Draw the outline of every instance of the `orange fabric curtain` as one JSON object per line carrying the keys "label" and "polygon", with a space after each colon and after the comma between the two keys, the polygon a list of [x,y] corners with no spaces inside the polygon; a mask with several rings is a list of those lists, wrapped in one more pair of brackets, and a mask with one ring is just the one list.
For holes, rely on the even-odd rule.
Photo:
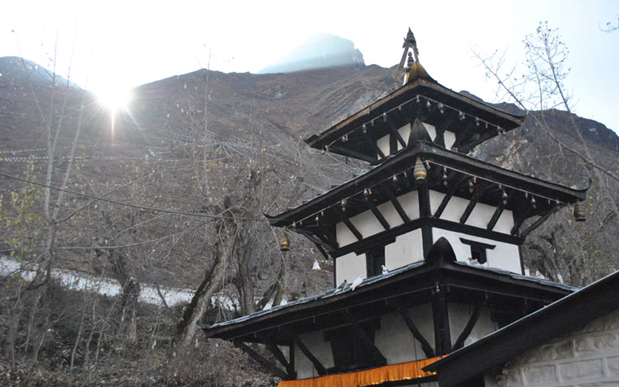
{"label": "orange fabric curtain", "polygon": [[429,359],[385,366],[368,370],[326,376],[299,380],[281,381],[277,387],[361,387],[374,385],[392,381],[398,381],[416,379],[434,375],[436,373],[425,372],[421,369],[443,357],[437,357]]}

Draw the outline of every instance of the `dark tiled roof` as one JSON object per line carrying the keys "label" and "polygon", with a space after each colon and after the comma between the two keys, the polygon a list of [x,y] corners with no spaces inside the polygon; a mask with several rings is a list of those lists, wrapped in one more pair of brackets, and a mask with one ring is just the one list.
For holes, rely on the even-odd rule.
{"label": "dark tiled roof", "polygon": [[[334,289],[312,296],[293,301],[286,304],[277,306],[234,319],[212,325],[209,329],[233,325],[245,322],[259,317],[268,315],[298,306],[313,303],[318,301],[346,295],[353,292],[350,282],[347,286],[340,290]],[[455,264],[464,268],[468,268],[482,272],[492,273],[526,283],[537,284],[548,287],[564,290],[570,292],[578,290],[578,288],[570,285],[557,283],[539,278],[522,275],[498,269],[479,266],[472,266],[462,262],[455,262]],[[370,286],[384,281],[388,279],[424,266],[425,261],[420,261],[388,272],[388,273],[365,279],[355,290]]]}

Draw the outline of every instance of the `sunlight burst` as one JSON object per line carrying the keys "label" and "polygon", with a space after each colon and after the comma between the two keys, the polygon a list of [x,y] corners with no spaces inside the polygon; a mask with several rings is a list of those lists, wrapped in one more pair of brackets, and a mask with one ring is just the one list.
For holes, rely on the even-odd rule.
{"label": "sunlight burst", "polygon": [[106,88],[96,91],[97,98],[99,102],[107,108],[113,113],[119,110],[125,110],[131,102],[132,98],[132,94],[130,90],[125,89],[117,87],[114,87],[114,85],[110,85],[110,87]]}

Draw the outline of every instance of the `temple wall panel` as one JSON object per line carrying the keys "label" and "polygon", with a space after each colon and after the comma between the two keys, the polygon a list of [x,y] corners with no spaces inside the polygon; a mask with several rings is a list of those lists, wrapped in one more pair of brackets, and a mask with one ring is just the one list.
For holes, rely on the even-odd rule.
{"label": "temple wall panel", "polygon": [[[449,303],[448,308],[450,327],[450,332],[452,344],[454,344],[467,324],[474,311],[474,306],[455,303]],[[492,322],[490,309],[486,308],[482,308],[480,315],[473,329],[464,343],[465,346],[477,341],[498,329],[497,323]]]}
{"label": "temple wall panel", "polygon": [[450,150],[453,146],[456,140],[456,136],[454,132],[449,131],[445,131],[444,133],[445,149],[446,149]]}
{"label": "temple wall panel", "polygon": [[[481,203],[477,203],[465,224],[485,229],[490,221],[496,209],[495,207]],[[447,220],[459,223],[460,219],[470,200],[453,196],[450,200],[439,219]],[[504,210],[496,224],[493,231],[509,234],[513,225],[513,216],[511,210]],[[435,213],[444,197],[446,195],[437,191],[430,191],[430,198],[431,212]]]}
{"label": "temple wall panel", "polygon": [[487,262],[481,266],[500,269],[520,274],[522,274],[522,268],[520,262],[519,246],[507,243],[474,236],[458,232],[450,231],[438,228],[432,228],[433,243],[442,237],[445,237],[451,245],[456,255],[457,260],[472,265],[481,265],[470,261],[471,253],[471,249],[469,245],[462,243],[461,238],[490,245],[495,245],[494,249],[486,251],[487,257]]}
{"label": "temple wall panel", "polygon": [[[349,219],[358,231],[362,234],[363,238],[366,238],[381,232],[386,231],[371,210],[367,210]],[[410,219],[417,219],[419,216],[418,191],[412,191],[398,197],[399,202]],[[392,228],[403,224],[403,221],[390,201],[377,206],[378,209]],[[343,247],[358,241],[357,239],[343,222],[336,223],[336,236],[339,247]]]}
{"label": "temple wall panel", "polygon": [[[375,332],[375,345],[387,360],[388,365],[424,359],[427,358],[422,350],[420,342],[415,339],[406,325],[402,316],[398,313],[391,313],[381,317],[381,328]],[[411,318],[416,326],[433,348],[434,336],[434,331],[432,317],[432,309],[430,304],[424,304],[408,309]]]}
{"label": "temple wall panel", "polygon": [[[333,356],[330,343],[325,340],[323,331],[317,331],[300,335],[300,339],[308,349],[321,363],[326,368],[330,368],[334,366]],[[295,370],[297,373],[297,379],[302,379],[314,377],[319,375],[317,370],[314,367],[311,361],[295,346]]]}
{"label": "temple wall panel", "polygon": [[350,283],[360,276],[363,278],[367,278],[367,270],[365,254],[358,255],[353,252],[337,258],[335,261],[336,271],[336,278],[335,283],[339,285],[341,283],[346,279]]}
{"label": "temple wall panel", "polygon": [[415,262],[422,261],[423,259],[423,253],[422,234],[421,229],[417,229],[397,237],[395,242],[385,246],[385,265],[388,270],[393,270]]}

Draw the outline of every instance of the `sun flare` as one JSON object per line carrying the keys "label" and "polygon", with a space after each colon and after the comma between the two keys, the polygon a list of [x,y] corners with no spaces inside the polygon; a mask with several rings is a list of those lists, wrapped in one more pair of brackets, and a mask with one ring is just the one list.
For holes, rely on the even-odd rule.
{"label": "sun flare", "polygon": [[132,95],[131,90],[125,89],[118,87],[114,87],[114,85],[110,85],[110,87],[101,89],[95,92],[98,101],[104,106],[112,112],[115,112],[119,110],[125,110],[128,106],[132,99]]}

